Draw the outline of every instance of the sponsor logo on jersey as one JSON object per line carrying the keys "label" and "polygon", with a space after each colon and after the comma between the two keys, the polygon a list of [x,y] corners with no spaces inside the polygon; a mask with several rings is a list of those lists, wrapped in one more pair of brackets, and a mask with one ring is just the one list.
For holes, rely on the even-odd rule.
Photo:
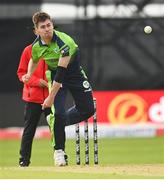
{"label": "sponsor logo on jersey", "polygon": [[83,83],[83,87],[87,89],[88,87],[89,89],[90,85],[88,81],[84,81]]}
{"label": "sponsor logo on jersey", "polygon": [[92,91],[92,90],[88,81],[84,81],[83,84],[83,86],[86,90],[83,91],[86,92]]}

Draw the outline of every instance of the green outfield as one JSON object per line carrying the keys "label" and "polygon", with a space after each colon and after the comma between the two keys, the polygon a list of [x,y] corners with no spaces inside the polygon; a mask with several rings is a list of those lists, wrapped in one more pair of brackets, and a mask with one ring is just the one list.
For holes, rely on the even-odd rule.
{"label": "green outfield", "polygon": [[18,163],[20,140],[0,140],[0,178],[7,179],[26,179],[31,178],[46,179],[65,178],[76,179],[81,178],[85,179],[94,178],[102,179],[113,178],[134,178],[155,179],[159,178],[164,179],[164,137],[154,138],[126,138],[114,139],[110,138],[106,139],[99,139],[99,165],[94,167],[93,162],[93,140],[90,140],[90,159],[91,165],[87,166],[84,166],[84,142],[82,141],[81,153],[83,157],[81,157],[82,165],[80,166],[75,165],[75,140],[67,140],[66,151],[69,157],[69,165],[66,167],[55,167],[53,164],[53,152],[49,140],[35,140],[33,144],[33,149],[30,167],[26,168],[22,168],[18,167]]}

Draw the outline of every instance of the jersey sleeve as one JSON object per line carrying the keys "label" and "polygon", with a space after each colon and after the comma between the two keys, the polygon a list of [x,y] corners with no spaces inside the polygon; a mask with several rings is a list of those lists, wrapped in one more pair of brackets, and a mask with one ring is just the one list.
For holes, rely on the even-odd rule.
{"label": "jersey sleeve", "polygon": [[69,56],[70,54],[70,46],[66,44],[66,45],[63,46],[60,51],[61,55],[59,56],[62,57]]}
{"label": "jersey sleeve", "polygon": [[63,45],[60,49],[60,58],[63,57],[68,56],[72,56],[72,53],[73,55],[77,47],[77,45],[71,37],[64,33],[62,34],[63,36],[62,37],[62,41],[65,43]]}
{"label": "jersey sleeve", "polygon": [[37,47],[33,46],[32,49],[32,60],[36,63],[39,61],[40,57],[38,56]]}

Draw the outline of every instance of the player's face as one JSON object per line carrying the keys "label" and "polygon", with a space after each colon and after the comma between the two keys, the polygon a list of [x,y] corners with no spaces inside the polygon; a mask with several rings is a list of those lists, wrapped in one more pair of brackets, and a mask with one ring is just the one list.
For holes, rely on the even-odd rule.
{"label": "player's face", "polygon": [[35,31],[38,36],[39,34],[42,39],[47,39],[52,38],[53,34],[53,22],[52,24],[51,20],[48,19],[43,22],[39,22],[37,27],[36,27]]}

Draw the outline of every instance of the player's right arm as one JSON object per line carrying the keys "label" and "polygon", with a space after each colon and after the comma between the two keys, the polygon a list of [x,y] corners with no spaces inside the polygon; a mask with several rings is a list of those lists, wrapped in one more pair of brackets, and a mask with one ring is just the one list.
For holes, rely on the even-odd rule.
{"label": "player's right arm", "polygon": [[25,83],[27,83],[30,79],[33,73],[37,67],[38,62],[34,62],[31,58],[28,65],[28,69],[27,74],[26,73],[23,77],[22,75],[22,81]]}

